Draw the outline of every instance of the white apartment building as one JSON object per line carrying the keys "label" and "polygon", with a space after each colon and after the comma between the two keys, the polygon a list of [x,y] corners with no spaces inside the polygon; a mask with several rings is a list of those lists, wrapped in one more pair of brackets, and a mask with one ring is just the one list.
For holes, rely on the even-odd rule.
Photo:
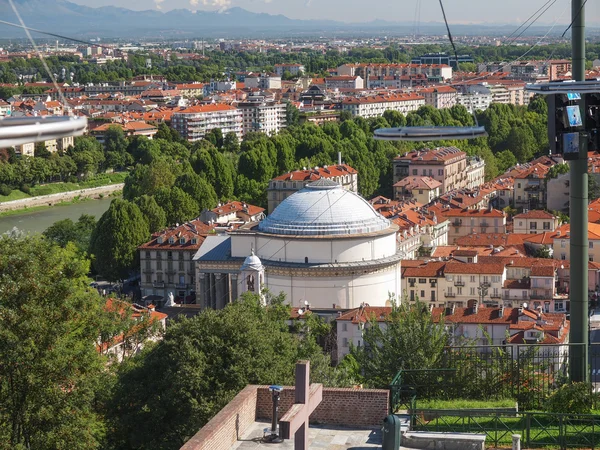
{"label": "white apartment building", "polygon": [[553,232],[560,226],[560,219],[556,216],[549,212],[541,210],[531,210],[533,211],[524,210],[526,211],[513,217],[513,232],[519,234],[535,234],[545,232]]}
{"label": "white apartment building", "polygon": [[424,96],[426,105],[429,105],[437,109],[450,108],[457,104],[457,99],[459,96],[457,90],[450,86],[439,85],[439,86],[425,88],[418,91],[419,94]]}
{"label": "white apartment building", "polygon": [[447,263],[444,269],[446,285],[444,292],[445,299],[448,306],[454,305],[458,307],[471,306],[476,302],[482,300],[486,303],[500,304],[502,297],[502,289],[507,278],[506,268],[502,263],[480,263],[476,261],[470,263],[454,262],[452,261]]}
{"label": "white apartment building", "polygon": [[406,114],[409,112],[418,110],[418,108],[426,104],[423,96],[412,93],[402,93],[398,94],[393,94],[379,95],[367,97],[348,97],[342,100],[342,110],[350,112],[354,117],[358,116],[366,118],[377,117],[382,116],[385,111],[390,110],[397,111]]}
{"label": "white apartment building", "polygon": [[448,236],[449,243],[455,243],[458,238],[476,233],[478,234],[493,233],[506,233],[506,215],[503,211],[489,208],[485,209],[465,209],[461,210],[455,209],[448,209],[443,212],[444,217],[450,221],[450,226]]}
{"label": "white apartment building", "polygon": [[273,74],[256,74],[256,75],[245,76],[244,82],[245,88],[249,88],[268,89],[281,89],[281,76]]}
{"label": "white apartment building", "polygon": [[301,64],[275,64],[274,69],[276,74],[281,77],[285,72],[289,72],[291,75],[296,76],[303,74],[305,71],[305,67]]}
{"label": "white apartment building", "polygon": [[491,91],[488,87],[480,85],[468,85],[457,97],[457,103],[464,106],[471,114],[478,110],[484,111],[490,106],[493,100],[493,95]]}
{"label": "white apartment building", "polygon": [[343,76],[334,76],[325,78],[325,85],[326,89],[332,90],[339,89],[364,89],[364,80],[359,76]]}
{"label": "white apartment building", "polygon": [[212,104],[210,105],[193,106],[186,109],[179,110],[173,114],[171,126],[181,134],[181,136],[191,142],[197,141],[203,139],[208,132],[215,128],[220,128],[224,135],[230,132],[234,133],[241,139],[243,132],[243,118],[242,111],[237,108],[223,104]]}
{"label": "white apartment building", "polygon": [[469,159],[466,172],[467,181],[466,179],[466,188],[473,190],[477,189],[485,183],[485,162],[483,158],[473,157]]}
{"label": "white apartment building", "polygon": [[278,134],[286,125],[286,104],[277,102],[262,95],[254,95],[248,97],[246,101],[238,103],[237,107],[242,113],[242,132],[245,134],[254,131],[260,131],[270,135]]}

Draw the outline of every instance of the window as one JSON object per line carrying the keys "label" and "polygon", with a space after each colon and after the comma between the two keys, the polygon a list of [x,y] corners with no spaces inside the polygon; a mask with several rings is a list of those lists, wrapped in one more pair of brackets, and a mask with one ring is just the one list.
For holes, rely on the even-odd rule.
{"label": "window", "polygon": [[432,290],[431,293],[431,301],[434,302],[436,301],[435,291]]}
{"label": "window", "polygon": [[561,244],[561,248],[566,248],[566,242],[565,240],[561,240],[560,242]]}
{"label": "window", "polygon": [[550,230],[551,226],[550,228],[550,222],[543,222],[543,229],[546,230]]}
{"label": "window", "polygon": [[593,241],[589,241],[589,249],[593,249]]}
{"label": "window", "polygon": [[146,270],[151,270],[151,262],[148,260],[146,260],[145,265]]}
{"label": "window", "polygon": [[427,280],[423,278],[420,278],[419,281],[419,283],[423,283],[423,284],[427,282]]}
{"label": "window", "polygon": [[530,222],[530,230],[536,230],[537,228],[537,222]]}
{"label": "window", "polygon": [[347,323],[344,322],[342,325],[342,331],[346,332],[347,330]]}
{"label": "window", "polygon": [[470,277],[470,282],[473,283],[475,282],[475,278],[477,278],[473,275],[471,276]]}
{"label": "window", "polygon": [[414,301],[415,299],[414,290],[410,290],[410,301]]}
{"label": "window", "polygon": [[528,291],[524,290],[522,292],[522,298],[524,299],[528,298]]}
{"label": "window", "polygon": [[419,191],[420,196],[421,195],[423,194],[423,190],[421,188]]}
{"label": "window", "polygon": [[473,295],[471,296],[475,295],[475,288],[473,287],[470,288],[470,294],[468,295]]}
{"label": "window", "polygon": [[173,259],[172,257],[172,253],[173,252],[169,251],[167,253],[167,258],[168,260],[172,260]]}
{"label": "window", "polygon": [[348,339],[347,338],[343,338],[343,347],[347,347],[349,346],[348,341]]}
{"label": "window", "polygon": [[161,252],[157,252],[156,257],[157,260],[161,260],[162,258],[162,254]]}
{"label": "window", "polygon": [[457,287],[457,295],[462,295],[462,287]]}
{"label": "window", "polygon": [[184,243],[185,245],[186,241],[184,237],[182,237],[181,239],[180,237],[179,243],[183,245]]}
{"label": "window", "polygon": [[421,299],[424,299],[425,297],[425,291],[423,290],[422,289],[420,293]]}
{"label": "window", "polygon": [[444,173],[443,169],[438,169],[438,176],[443,176],[444,174]]}
{"label": "window", "polygon": [[150,276],[149,274],[145,276],[145,282],[147,283],[151,283],[151,274]]}
{"label": "window", "polygon": [[148,259],[152,258],[151,257],[151,255],[150,251],[146,251],[145,253],[145,257]]}
{"label": "window", "polygon": [[521,183],[518,183],[517,187],[520,189],[521,187]]}
{"label": "window", "polygon": [[180,261],[184,260],[184,254],[185,253],[181,252],[179,254],[179,259]]}
{"label": "window", "polygon": [[157,260],[156,264],[157,270],[162,270],[162,260]]}
{"label": "window", "polygon": [[171,244],[174,244],[175,241],[173,237],[170,237],[168,241],[170,245]]}
{"label": "window", "polygon": [[565,253],[561,253],[561,260],[566,260],[566,256]]}
{"label": "window", "polygon": [[593,256],[589,256],[589,258],[588,258],[590,262],[593,262],[594,260]]}
{"label": "window", "polygon": [[412,172],[413,175],[418,175],[418,171],[417,169],[413,169]]}
{"label": "window", "polygon": [[178,265],[178,269],[179,271],[183,271],[185,270],[184,267],[184,261],[179,261]]}

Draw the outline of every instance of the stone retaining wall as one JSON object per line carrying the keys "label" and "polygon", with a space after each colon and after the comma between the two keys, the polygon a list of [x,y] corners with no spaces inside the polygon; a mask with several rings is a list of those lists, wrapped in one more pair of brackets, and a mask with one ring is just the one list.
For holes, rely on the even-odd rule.
{"label": "stone retaining wall", "polygon": [[0,203],[0,213],[10,211],[18,210],[26,208],[42,206],[52,206],[58,203],[72,200],[76,198],[97,198],[101,195],[107,195],[123,189],[124,183],[110,185],[60,193],[33,197]]}

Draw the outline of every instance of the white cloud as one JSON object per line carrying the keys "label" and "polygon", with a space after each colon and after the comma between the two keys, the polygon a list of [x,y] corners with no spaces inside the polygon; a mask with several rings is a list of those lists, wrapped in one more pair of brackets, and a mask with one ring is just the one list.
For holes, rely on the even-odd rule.
{"label": "white cloud", "polygon": [[162,9],[162,8],[161,4],[166,0],[154,0],[155,6],[158,9]]}
{"label": "white cloud", "polygon": [[[202,4],[205,6],[210,6],[214,7],[225,8],[231,5],[232,0],[202,0]],[[190,2],[195,2],[197,5],[198,1],[199,0],[190,0]]]}
{"label": "white cloud", "polygon": [[189,0],[190,5],[193,7],[194,7],[198,6],[199,2],[199,0]]}

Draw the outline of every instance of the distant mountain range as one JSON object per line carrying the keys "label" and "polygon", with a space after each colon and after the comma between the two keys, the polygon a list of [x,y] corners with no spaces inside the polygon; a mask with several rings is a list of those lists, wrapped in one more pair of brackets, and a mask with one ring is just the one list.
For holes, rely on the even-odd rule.
{"label": "distant mountain range", "polygon": [[[377,20],[372,22],[351,24],[326,20],[298,20],[279,15],[252,12],[236,7],[221,12],[207,11],[194,12],[184,9],[162,12],[157,10],[135,11],[114,6],[95,8],[80,5],[64,0],[14,0],[17,7],[26,25],[46,31],[80,38],[105,37],[141,38],[145,37],[182,38],[239,38],[313,35],[336,35],[410,34],[414,28],[412,23]],[[452,30],[454,35],[505,35],[514,30],[515,25],[454,25]],[[443,23],[420,23],[421,35],[434,34],[445,34]],[[0,5],[0,17],[4,20],[17,23],[17,19],[8,2],[2,1]],[[24,37],[23,32],[15,28],[0,24],[0,38]],[[531,27],[530,33],[539,33],[543,28]]]}

